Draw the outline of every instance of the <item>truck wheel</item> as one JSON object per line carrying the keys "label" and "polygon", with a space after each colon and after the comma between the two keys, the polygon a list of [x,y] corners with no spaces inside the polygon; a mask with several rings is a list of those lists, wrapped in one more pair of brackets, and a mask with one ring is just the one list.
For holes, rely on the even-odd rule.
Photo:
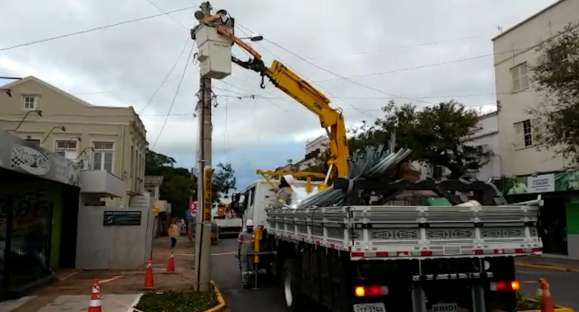
{"label": "truck wheel", "polygon": [[298,281],[297,276],[298,276],[294,260],[285,260],[283,268],[284,268],[283,273],[282,285],[286,307],[288,311],[293,312],[302,311],[301,307],[303,306],[303,296],[304,295],[300,294]]}

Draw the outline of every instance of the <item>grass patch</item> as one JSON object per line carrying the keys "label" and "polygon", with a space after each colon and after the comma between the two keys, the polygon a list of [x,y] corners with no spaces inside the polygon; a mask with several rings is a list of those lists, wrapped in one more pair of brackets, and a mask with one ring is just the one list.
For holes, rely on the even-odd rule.
{"label": "grass patch", "polygon": [[532,310],[536,310],[540,309],[540,298],[531,298],[518,293],[517,296],[517,311]]}
{"label": "grass patch", "polygon": [[208,309],[218,304],[217,303],[216,296],[212,288],[210,291],[204,292],[195,292],[194,290],[153,292],[144,294],[135,308],[144,312],[200,312]]}

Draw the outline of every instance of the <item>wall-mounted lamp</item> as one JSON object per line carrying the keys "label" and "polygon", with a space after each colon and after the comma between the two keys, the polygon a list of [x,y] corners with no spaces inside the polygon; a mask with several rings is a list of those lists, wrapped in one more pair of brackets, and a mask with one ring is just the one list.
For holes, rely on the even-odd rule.
{"label": "wall-mounted lamp", "polygon": [[43,139],[41,142],[41,144],[45,142],[50,135],[56,130],[61,130],[62,132],[66,132],[66,130],[65,126],[56,126],[52,127],[45,137]]}
{"label": "wall-mounted lamp", "polygon": [[42,111],[40,110],[30,110],[32,111],[27,111],[17,126],[13,131],[17,131],[31,113],[36,113],[40,118],[42,115]]}

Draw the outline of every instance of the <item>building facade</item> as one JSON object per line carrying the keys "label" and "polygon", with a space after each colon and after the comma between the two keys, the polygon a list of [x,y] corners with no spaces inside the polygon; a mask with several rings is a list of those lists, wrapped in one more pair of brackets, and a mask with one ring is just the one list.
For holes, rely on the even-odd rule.
{"label": "building facade", "polygon": [[[114,204],[123,207],[130,207],[132,197],[144,193],[145,158],[147,143],[144,125],[132,107],[116,107],[94,106],[63,91],[33,76],[21,79],[0,87],[0,128],[27,141],[59,154],[79,164],[83,172],[83,176],[91,181],[104,175],[95,171],[105,172],[113,176],[110,180],[120,179],[123,189],[112,192]],[[87,192],[87,200],[93,201]]]}
{"label": "building facade", "polygon": [[75,163],[55,153],[46,150],[0,130],[0,194],[0,299],[18,296],[30,289],[49,280],[52,272],[61,268],[74,268],[76,253],[77,218],[79,206],[79,168]]}
{"label": "building facade", "polygon": [[539,12],[493,38],[494,48],[494,62],[498,111],[499,153],[502,159],[502,174],[505,178],[499,184],[511,201],[520,201],[536,197],[540,194],[546,202],[541,211],[541,233],[545,247],[545,252],[565,255],[579,259],[579,188],[574,181],[578,178],[577,165],[548,149],[539,148],[534,131],[535,123],[529,110],[544,104],[543,96],[534,89],[532,79],[532,67],[538,63],[542,54],[540,49],[549,40],[557,37],[566,26],[579,24],[579,0],[561,0]]}
{"label": "building facade", "polygon": [[499,137],[497,119],[497,111],[488,113],[481,116],[479,121],[476,126],[473,135],[466,140],[465,144],[471,146],[479,147],[484,151],[488,153],[488,158],[486,164],[480,168],[476,173],[474,173],[477,179],[483,181],[488,181],[500,178],[501,174],[501,156],[499,152]]}
{"label": "building facade", "polygon": [[26,77],[0,87],[0,128],[23,140],[29,145],[52,153],[75,164],[79,168],[78,181],[80,193],[76,203],[78,212],[76,217],[74,239],[77,246],[66,248],[76,253],[72,260],[72,266],[82,269],[135,269],[143,265],[151,250],[154,219],[150,197],[144,186],[145,181],[146,133],[143,123],[132,107],[109,107],[92,105],[35,77]]}

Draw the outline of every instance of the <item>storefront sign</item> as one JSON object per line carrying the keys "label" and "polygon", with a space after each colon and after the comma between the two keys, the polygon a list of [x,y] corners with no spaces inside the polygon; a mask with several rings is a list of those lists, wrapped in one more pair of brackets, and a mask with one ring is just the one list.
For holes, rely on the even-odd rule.
{"label": "storefront sign", "polygon": [[3,146],[0,150],[0,167],[6,169],[36,176],[46,179],[66,184],[77,186],[79,185],[79,166],[73,162],[55,153],[50,152],[44,149],[27,142],[0,129],[0,146]]}
{"label": "storefront sign", "polygon": [[128,225],[141,225],[141,211],[104,211],[103,225],[108,226],[112,226],[119,225],[123,226]]}
{"label": "storefront sign", "polygon": [[579,190],[579,171],[565,171],[561,172],[531,176],[511,177],[502,179],[497,185],[508,195],[525,194],[540,193],[553,192],[574,191]]}
{"label": "storefront sign", "polygon": [[544,174],[546,175],[531,176],[527,177],[527,193],[537,193],[550,192],[554,192],[555,188],[555,179],[554,174]]}

